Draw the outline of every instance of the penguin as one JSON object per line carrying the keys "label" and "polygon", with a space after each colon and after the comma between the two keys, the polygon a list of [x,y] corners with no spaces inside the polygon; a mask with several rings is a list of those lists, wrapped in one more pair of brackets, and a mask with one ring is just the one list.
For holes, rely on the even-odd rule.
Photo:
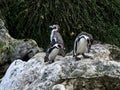
{"label": "penguin", "polygon": [[50,47],[57,43],[60,45],[61,45],[61,49],[59,53],[60,55],[64,56],[65,55],[65,51],[64,42],[62,37],[60,33],[59,34],[60,26],[58,25],[52,25],[48,27],[52,29],[50,37],[50,42],[51,40],[50,45]]}
{"label": "penguin", "polygon": [[57,43],[52,46],[53,47],[48,48],[47,53],[46,51],[46,56],[44,58],[44,62],[46,62],[53,63],[55,58],[58,54],[61,48],[61,45]]}
{"label": "penguin", "polygon": [[62,37],[59,32],[60,26],[58,25],[50,25],[52,26],[48,26],[53,30],[51,31],[50,40],[53,46],[55,43],[63,44],[61,45],[64,46],[64,42]]}
{"label": "penguin", "polygon": [[81,59],[76,56],[79,55],[83,55],[84,58],[89,58],[91,57],[86,55],[83,53],[88,52],[89,54],[91,46],[93,43],[93,36],[90,34],[86,32],[82,32],[79,34],[78,35],[75,40],[74,43],[73,54],[73,58],[74,56],[76,60],[77,60]]}

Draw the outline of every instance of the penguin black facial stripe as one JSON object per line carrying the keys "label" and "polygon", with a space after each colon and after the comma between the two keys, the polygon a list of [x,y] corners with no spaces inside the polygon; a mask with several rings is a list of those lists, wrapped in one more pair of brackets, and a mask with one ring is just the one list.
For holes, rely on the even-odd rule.
{"label": "penguin black facial stripe", "polygon": [[50,52],[55,48],[57,47],[51,47],[48,52],[48,53],[52,53]]}
{"label": "penguin black facial stripe", "polygon": [[80,36],[77,40],[77,42],[79,42],[81,38],[86,38],[84,36]]}
{"label": "penguin black facial stripe", "polygon": [[91,42],[89,37],[85,35],[81,35],[78,39],[78,43],[81,38],[85,38],[87,41],[89,45]]}
{"label": "penguin black facial stripe", "polygon": [[90,38],[89,37],[85,35],[82,35],[77,38],[85,38],[86,40]]}

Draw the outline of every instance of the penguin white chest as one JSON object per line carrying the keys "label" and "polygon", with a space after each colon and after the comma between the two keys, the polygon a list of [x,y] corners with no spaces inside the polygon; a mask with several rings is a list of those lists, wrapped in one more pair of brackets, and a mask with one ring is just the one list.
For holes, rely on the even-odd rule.
{"label": "penguin white chest", "polygon": [[77,53],[81,54],[87,51],[87,44],[88,44],[86,39],[85,38],[81,38],[79,42],[77,44]]}
{"label": "penguin white chest", "polygon": [[56,49],[53,49],[49,55],[49,60],[54,60],[58,53],[59,53],[59,49],[58,48],[54,48]]}

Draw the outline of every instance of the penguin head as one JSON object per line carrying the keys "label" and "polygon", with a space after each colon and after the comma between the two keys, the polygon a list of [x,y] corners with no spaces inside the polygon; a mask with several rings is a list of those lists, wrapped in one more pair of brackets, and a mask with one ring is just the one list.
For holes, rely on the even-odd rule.
{"label": "penguin head", "polygon": [[60,44],[57,43],[53,46],[58,49],[62,48]]}
{"label": "penguin head", "polygon": [[48,27],[52,29],[52,30],[59,31],[60,26],[58,25],[52,25]]}
{"label": "penguin head", "polygon": [[82,38],[86,39],[89,43],[89,37],[85,35],[81,35],[78,37],[78,41]]}
{"label": "penguin head", "polygon": [[83,36],[84,36],[85,40],[86,39],[89,44],[93,44],[93,36],[89,33],[83,31],[78,35]]}

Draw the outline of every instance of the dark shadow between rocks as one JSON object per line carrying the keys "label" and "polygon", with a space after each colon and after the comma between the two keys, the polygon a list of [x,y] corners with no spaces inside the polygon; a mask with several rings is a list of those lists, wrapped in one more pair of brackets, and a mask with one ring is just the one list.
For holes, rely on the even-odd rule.
{"label": "dark shadow between rocks", "polygon": [[113,48],[111,49],[110,50],[111,54],[110,52],[110,58],[111,56],[113,60],[116,61],[120,62],[120,50],[118,49]]}

